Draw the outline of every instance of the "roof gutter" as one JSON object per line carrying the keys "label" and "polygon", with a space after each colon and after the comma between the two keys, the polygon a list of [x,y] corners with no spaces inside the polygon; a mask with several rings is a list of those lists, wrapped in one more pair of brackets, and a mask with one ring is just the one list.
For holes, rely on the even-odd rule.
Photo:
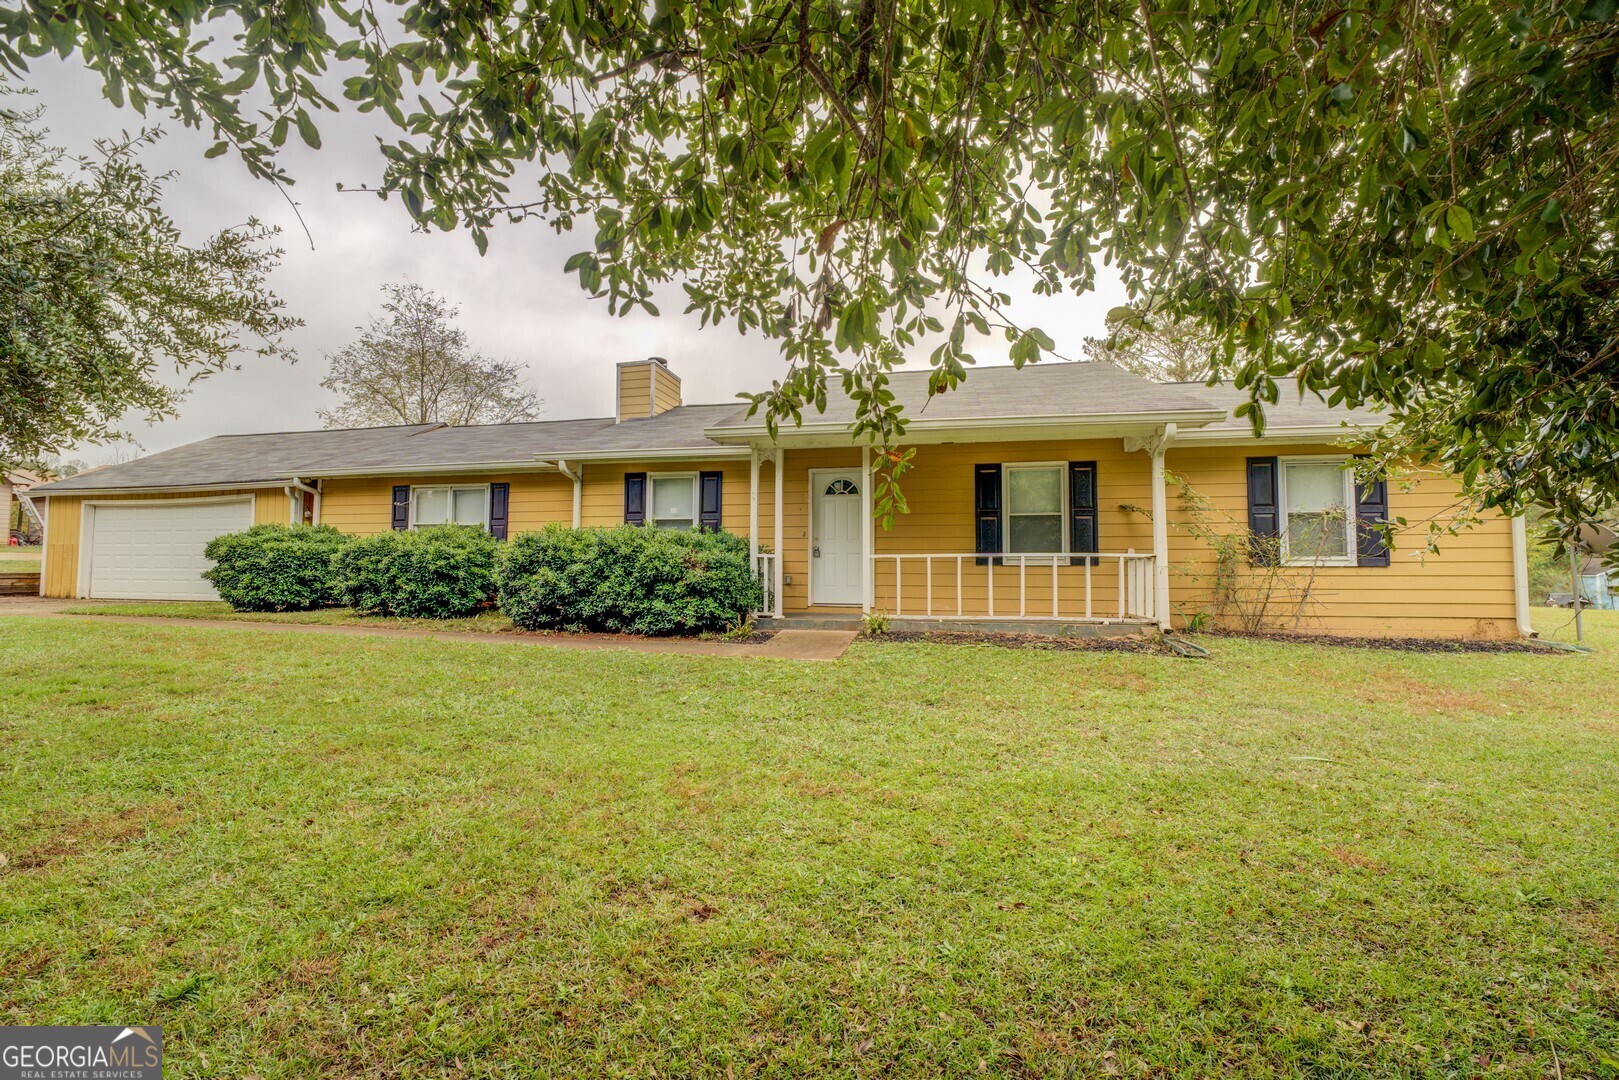
{"label": "roof gutter", "polygon": [[[964,431],[995,427],[1062,428],[1090,426],[1112,428],[1127,425],[1157,426],[1172,422],[1180,427],[1199,427],[1227,419],[1226,410],[1200,409],[1108,414],[1064,414],[1005,416],[982,416],[942,419],[922,418],[910,421],[906,426],[907,433],[922,433]],[[707,427],[702,434],[711,439],[769,437],[768,425],[761,424]],[[788,427],[778,426],[778,435],[790,433],[821,435],[848,431],[851,422],[825,422]]]}
{"label": "roof gutter", "polygon": [[662,448],[654,449],[598,451],[566,453],[566,460],[572,462],[597,462],[657,460],[689,460],[736,457],[747,458],[751,451],[747,446],[720,445],[706,448]]}
{"label": "roof gutter", "polygon": [[716,446],[707,448],[673,448],[596,451],[558,455],[542,454],[519,460],[448,464],[419,463],[413,465],[380,467],[300,474],[309,479],[410,475],[446,475],[498,471],[559,471],[559,456],[572,463],[611,461],[633,462],[645,460],[704,460],[716,458],[748,457],[748,447]]}
{"label": "roof gutter", "polygon": [[1225,427],[1182,431],[1177,438],[1177,442],[1211,444],[1261,442],[1268,443],[1291,442],[1315,442],[1375,432],[1383,426],[1383,422],[1363,424],[1342,423],[1268,428],[1263,435],[1255,436],[1250,429],[1236,429]]}
{"label": "roof gutter", "polygon": [[290,477],[275,477],[243,482],[200,485],[129,485],[117,487],[71,488],[60,490],[31,489],[31,494],[37,497],[59,497],[86,498],[102,496],[153,494],[213,493],[260,490],[285,487]]}

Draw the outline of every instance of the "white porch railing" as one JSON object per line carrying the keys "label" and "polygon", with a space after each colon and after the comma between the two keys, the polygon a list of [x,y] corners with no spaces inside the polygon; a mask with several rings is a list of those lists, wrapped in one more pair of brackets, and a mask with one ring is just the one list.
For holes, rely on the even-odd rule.
{"label": "white porch railing", "polygon": [[776,580],[775,563],[777,556],[773,553],[760,552],[755,555],[755,576],[762,589],[763,600],[759,610],[753,614],[767,615],[779,614],[775,584]]}
{"label": "white porch railing", "polygon": [[1130,620],[1155,621],[1154,555],[1131,550],[1123,553],[1062,554],[952,553],[880,554],[871,555],[872,607],[894,618],[1044,619],[1106,623]]}

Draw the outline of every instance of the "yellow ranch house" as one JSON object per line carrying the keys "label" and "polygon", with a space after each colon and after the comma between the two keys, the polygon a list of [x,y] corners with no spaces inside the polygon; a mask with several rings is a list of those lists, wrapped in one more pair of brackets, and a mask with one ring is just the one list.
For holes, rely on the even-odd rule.
{"label": "yellow ranch house", "polygon": [[1351,467],[1357,443],[1381,422],[1375,414],[1332,408],[1308,395],[1271,406],[1263,438],[1232,412],[1245,395],[1226,386],[1154,383],[1102,362],[975,369],[960,389],[926,400],[926,372],[898,372],[892,385],[911,418],[905,442],[916,454],[900,482],[910,509],[886,527],[872,518],[872,451],[851,439],[852,405],[842,400],[773,437],[737,403],[685,405],[680,380],[663,359],[619,364],[612,416],[491,426],[428,425],[221,436],[38,487],[29,496],[47,522],[41,590],[45,596],[120,599],[214,599],[202,547],[214,536],[263,522],[326,523],[352,535],[452,522],[485,527],[502,539],[550,523],[722,529],[749,537],[766,602],[760,616],[785,626],[852,621],[866,611],[927,625],[1116,633],[1235,622],[1271,630],[1351,635],[1502,639],[1530,633],[1522,520],[1491,517],[1427,550],[1427,524],[1454,511],[1459,490],[1453,477],[1416,466],[1398,476],[1364,477]]}

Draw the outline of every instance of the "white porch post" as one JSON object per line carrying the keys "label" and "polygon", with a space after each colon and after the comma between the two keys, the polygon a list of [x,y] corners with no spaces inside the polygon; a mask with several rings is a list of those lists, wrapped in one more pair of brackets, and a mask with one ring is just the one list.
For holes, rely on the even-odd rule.
{"label": "white porch post", "polygon": [[874,606],[873,496],[871,490],[871,452],[869,444],[862,446],[861,466],[862,480],[860,486],[861,506],[862,580],[862,611],[870,614]]}
{"label": "white porch post", "polygon": [[1154,609],[1160,631],[1167,631],[1171,628],[1170,609],[1170,579],[1165,458],[1167,446],[1173,441],[1176,429],[1174,424],[1166,424],[1158,438],[1151,443],[1152,533],[1154,559]]}
{"label": "white porch post", "polygon": [[778,443],[773,452],[773,489],[774,513],[773,544],[776,552],[773,562],[774,585],[773,590],[774,612],[775,618],[782,618],[784,610],[783,597],[785,553],[784,520],[783,514],[785,479],[784,469],[785,451]]}
{"label": "white porch post", "polygon": [[750,447],[750,475],[749,520],[750,571],[756,576],[758,572],[759,540],[758,542],[759,515],[760,452],[756,447]]}

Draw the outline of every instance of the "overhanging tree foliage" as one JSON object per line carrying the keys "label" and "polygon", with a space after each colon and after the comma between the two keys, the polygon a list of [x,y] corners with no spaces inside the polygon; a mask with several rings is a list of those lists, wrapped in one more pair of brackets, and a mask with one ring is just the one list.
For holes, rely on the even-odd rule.
{"label": "overhanging tree foliage", "polygon": [[98,143],[99,155],[76,161],[48,143],[37,108],[16,108],[21,97],[0,85],[0,466],[51,456],[81,442],[117,439],[124,414],[172,415],[184,391],[161,381],[159,370],[170,365],[194,379],[224,369],[241,348],[291,356],[281,345],[282,334],[300,322],[289,318],[265,281],[280,253],[266,245],[275,232],[252,221],[191,247],[161,208],[162,182],[142,169],[134,154],[155,132]]}
{"label": "overhanging tree foliage", "polygon": [[[1042,294],[1090,288],[1098,259],[1118,264],[1134,297],[1153,297],[1164,317],[1206,322],[1221,341],[1217,362],[1261,403],[1276,399],[1290,376],[1337,402],[1385,404],[1399,421],[1397,445],[1455,467],[1485,504],[1550,503],[1573,519],[1619,491],[1619,191],[1615,0],[1523,4],[1213,0],[1170,6],[1147,0],[902,0],[642,3],[623,0],[449,0],[390,7],[311,0],[170,5],[35,0],[0,17],[0,59],[76,51],[105,77],[110,95],[208,125],[261,176],[277,176],[275,151],[292,133],[318,144],[319,75],[335,64],[351,103],[389,116],[401,137],[384,143],[381,186],[428,226],[468,228],[481,246],[495,221],[533,216],[592,237],[567,268],[616,309],[649,304],[654,285],[678,280],[703,318],[759,329],[781,341],[791,367],[761,405],[783,419],[819,402],[836,379],[860,404],[859,430],[890,446],[904,434],[883,374],[911,346],[930,344],[938,391],[962,378],[980,334],[1006,334],[1015,363],[1040,359],[1051,339],[1006,317],[1002,276],[1022,267]],[[222,65],[193,45],[243,22]]]}

